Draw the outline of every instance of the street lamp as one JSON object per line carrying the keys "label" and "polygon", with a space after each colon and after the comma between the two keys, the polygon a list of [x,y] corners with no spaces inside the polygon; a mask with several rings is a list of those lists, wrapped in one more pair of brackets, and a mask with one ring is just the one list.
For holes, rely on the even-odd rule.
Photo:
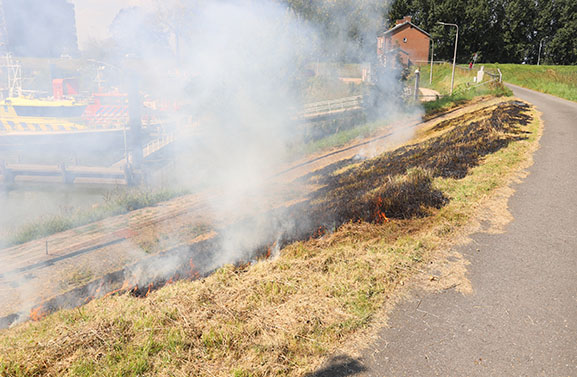
{"label": "street lamp", "polygon": [[441,22],[440,21],[436,23],[441,25],[448,26],[453,26],[457,28],[455,43],[454,55],[452,72],[451,87],[450,95],[453,95],[454,79],[456,62],[458,39],[459,30],[458,25],[449,23]]}
{"label": "street lamp", "polygon": [[429,84],[432,85],[433,73],[434,55],[434,41],[431,36],[432,51],[431,49],[431,59],[430,66],[431,64],[430,73],[430,80]]}
{"label": "street lamp", "polygon": [[543,38],[542,40],[541,38],[539,49],[538,56],[538,60],[537,64],[539,67],[540,63],[541,54],[543,43],[543,42],[545,38]]}

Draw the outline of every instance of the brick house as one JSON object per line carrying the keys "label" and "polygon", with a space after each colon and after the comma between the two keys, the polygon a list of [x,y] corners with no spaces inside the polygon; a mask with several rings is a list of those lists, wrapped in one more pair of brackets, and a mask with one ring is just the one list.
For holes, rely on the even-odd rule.
{"label": "brick house", "polygon": [[431,35],[427,33],[412,23],[412,17],[408,16],[400,20],[396,21],[396,25],[392,28],[378,34],[377,53],[382,66],[394,68],[400,63],[404,66],[409,66],[429,61]]}

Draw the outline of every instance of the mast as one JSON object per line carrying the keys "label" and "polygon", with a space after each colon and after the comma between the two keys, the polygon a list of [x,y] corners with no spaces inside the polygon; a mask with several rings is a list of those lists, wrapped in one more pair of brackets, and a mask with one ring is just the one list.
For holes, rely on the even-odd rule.
{"label": "mast", "polygon": [[8,52],[8,36],[6,23],[4,9],[4,1],[0,0],[0,55],[6,55]]}
{"label": "mast", "polygon": [[19,62],[15,61],[10,53],[5,54],[5,63],[2,69],[6,71],[7,78],[8,82],[8,97],[20,97],[22,94],[22,68]]}

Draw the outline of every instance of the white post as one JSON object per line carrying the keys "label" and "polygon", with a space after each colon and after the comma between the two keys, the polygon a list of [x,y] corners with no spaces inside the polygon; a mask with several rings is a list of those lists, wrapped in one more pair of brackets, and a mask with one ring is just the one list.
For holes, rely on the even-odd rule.
{"label": "white post", "polygon": [[420,72],[418,68],[417,69],[415,72],[415,90],[414,97],[415,101],[418,101],[419,99],[419,90]]}
{"label": "white post", "polygon": [[129,158],[127,140],[127,136],[126,123],[124,123],[123,130],[124,148],[125,162],[126,166],[128,166],[130,165]]}

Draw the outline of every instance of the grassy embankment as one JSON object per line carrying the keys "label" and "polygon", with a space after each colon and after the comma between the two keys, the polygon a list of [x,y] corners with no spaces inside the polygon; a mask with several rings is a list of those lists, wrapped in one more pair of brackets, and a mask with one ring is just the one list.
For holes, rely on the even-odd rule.
{"label": "grassy embankment", "polygon": [[[116,192],[107,197],[104,204],[96,208],[45,217],[27,224],[8,234],[0,235],[0,247],[16,245],[37,239],[103,219],[107,217],[123,214],[133,210],[156,205],[161,202],[186,194],[187,190],[160,190],[154,191],[134,190]],[[359,65],[325,65],[319,70],[332,72],[334,74],[310,78],[307,90],[307,98],[312,101],[329,99],[361,94],[362,89],[361,84],[344,82],[338,79],[339,76],[350,78],[360,78],[361,70]],[[370,137],[389,125],[392,120],[365,123],[326,136],[320,139],[306,143],[300,143],[291,148],[291,153],[297,158],[344,145],[356,139]],[[465,92],[461,92],[472,79],[472,73],[457,70],[457,74],[455,95],[451,97],[444,97],[436,101],[423,104],[426,116],[469,102],[476,97],[485,96],[499,96],[508,94],[501,86],[483,87]],[[432,87],[443,94],[448,93],[450,86],[451,65],[445,64],[434,68],[434,79]],[[423,86],[427,87],[429,74],[428,67],[422,67]]]}
{"label": "grassy embankment", "polygon": [[[301,376],[315,369],[323,360],[372,324],[383,306],[393,301],[404,281],[422,270],[477,218],[479,206],[510,181],[527,162],[538,141],[540,125],[534,113],[511,104],[500,109],[485,109],[440,123],[420,134],[416,142],[362,163],[352,161],[346,166],[338,165],[308,179],[332,188],[319,198],[321,208],[350,216],[351,220],[372,218],[375,222],[353,221],[345,223],[336,232],[317,239],[294,243],[282,250],[279,258],[241,267],[224,267],[202,281],[182,281],[159,290],[142,299],[125,294],[94,301],[81,308],[59,312],[37,323],[29,323],[0,333],[0,376],[38,376],[42,375],[99,376],[257,376],[274,375]],[[447,288],[443,283],[450,274],[430,278]],[[380,221],[383,212],[395,217],[385,224]]]}
{"label": "grassy embankment", "polygon": [[[188,190],[147,189],[119,190],[112,191],[104,197],[104,203],[94,208],[82,210],[74,210],[43,217],[22,226],[17,229],[0,234],[0,248],[22,244],[94,222],[113,216],[124,214],[141,208],[150,207],[167,200],[190,193]],[[356,95],[360,94],[362,87],[358,84],[344,82],[338,79],[339,75],[355,77],[360,77],[359,65],[324,65],[320,68],[325,72],[331,72],[335,74],[311,78],[309,81],[306,95],[309,102],[319,101]],[[347,140],[366,134],[367,130],[373,130],[381,125],[373,124],[348,131],[337,137],[337,141],[329,141],[329,145],[343,144]],[[322,141],[318,143],[309,143],[300,151],[298,156],[325,148],[327,143]],[[48,66],[45,60],[27,59],[25,62],[27,67],[41,67]],[[80,61],[74,60],[66,63],[74,65],[81,65]],[[63,64],[59,59],[55,61]]]}
{"label": "grassy embankment", "polygon": [[504,64],[487,64],[486,67],[495,69],[498,68],[502,71],[504,81],[520,86],[556,96],[573,101],[577,101],[577,66],[544,66],[526,65]]}
{"label": "grassy embankment", "polygon": [[38,239],[57,233],[104,219],[109,217],[127,213],[138,209],[152,206],[159,203],[189,193],[185,190],[150,190],[135,189],[131,190],[124,190],[112,191],[104,196],[104,203],[93,208],[77,211],[72,211],[61,214],[56,214],[38,219],[23,226],[10,233],[4,234],[0,238],[0,247],[7,247]]}
{"label": "grassy embankment", "polygon": [[[419,68],[421,72],[421,86],[427,88],[433,89],[437,91],[443,96],[439,100],[424,103],[426,115],[430,116],[435,114],[464,104],[472,100],[477,97],[488,96],[507,96],[512,95],[511,91],[502,85],[495,83],[475,87],[473,80],[480,66],[479,64],[471,71],[457,67],[455,70],[455,78],[453,95],[449,96],[451,87],[452,65],[447,63],[433,65],[433,79],[431,83],[430,78],[430,65],[426,65]],[[485,76],[487,82],[491,77]]]}
{"label": "grassy embankment", "polygon": [[[448,64],[434,65],[432,84],[429,83],[430,73],[430,66],[420,67],[421,73],[421,86],[438,91],[443,96],[435,101],[423,103],[424,116],[427,118],[439,113],[465,104],[477,98],[482,97],[494,96],[498,97],[512,95],[511,91],[501,85],[491,84],[470,89],[473,84],[473,78],[476,74],[476,70],[468,71],[457,68],[455,74],[454,95],[449,97],[451,79],[452,65]],[[337,147],[342,146],[355,139],[370,137],[396,120],[389,119],[385,121],[377,121],[365,123],[327,136],[322,139],[299,145],[293,152],[298,155],[306,155]],[[310,84],[309,91],[315,99],[327,99],[334,98],[329,95],[325,88],[331,88],[329,92],[340,93],[336,98],[359,94],[362,90],[360,84],[353,84],[336,80],[313,78]],[[336,67],[331,67],[339,76],[350,78],[361,78],[361,65],[349,65],[343,65],[339,71]],[[412,109],[408,107],[407,112],[416,114],[420,111],[416,108]],[[412,88],[411,82],[415,78],[412,74],[409,78],[409,84]]]}

